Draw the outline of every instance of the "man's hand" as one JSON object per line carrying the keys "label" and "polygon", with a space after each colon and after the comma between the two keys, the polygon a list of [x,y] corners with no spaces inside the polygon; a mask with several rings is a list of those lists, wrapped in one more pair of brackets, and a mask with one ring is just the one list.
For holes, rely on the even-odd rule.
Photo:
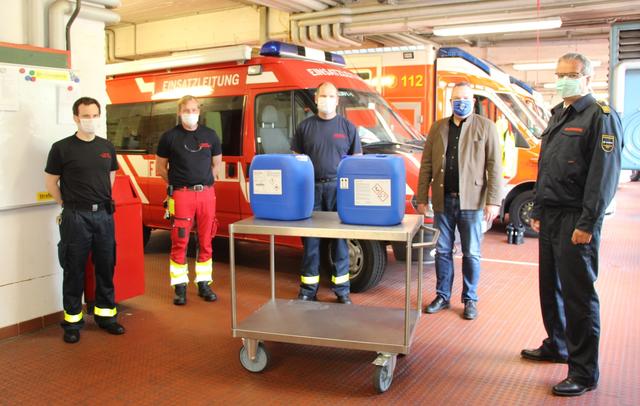
{"label": "man's hand", "polygon": [[592,234],[588,232],[577,229],[575,229],[572,236],[571,240],[574,245],[583,244],[589,244],[592,238]]}
{"label": "man's hand", "polygon": [[539,233],[540,229],[540,221],[537,219],[530,218],[530,225],[533,231],[534,231],[537,233]]}
{"label": "man's hand", "polygon": [[490,224],[493,222],[493,221],[499,214],[500,207],[496,205],[486,205],[484,209],[484,220]]}
{"label": "man's hand", "polygon": [[424,203],[418,203],[418,204],[416,209],[419,214],[425,215],[427,210],[427,205]]}

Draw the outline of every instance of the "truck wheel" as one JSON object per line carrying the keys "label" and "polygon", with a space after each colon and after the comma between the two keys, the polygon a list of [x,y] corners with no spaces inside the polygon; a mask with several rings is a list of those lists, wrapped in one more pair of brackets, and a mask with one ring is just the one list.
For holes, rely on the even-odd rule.
{"label": "truck wheel", "polygon": [[530,216],[534,201],[534,194],[532,190],[528,190],[517,195],[510,205],[509,210],[509,218],[511,223],[515,226],[525,225],[525,236],[530,237],[537,238],[538,234],[530,228]]}
{"label": "truck wheel", "polygon": [[143,249],[148,243],[150,238],[151,232],[152,231],[151,228],[143,225],[142,233],[143,237]]}
{"label": "truck wheel", "polygon": [[[350,291],[356,293],[365,291],[376,286],[380,281],[383,275],[387,262],[386,250],[384,244],[379,241],[363,240],[353,240],[349,239],[347,242],[349,254]],[[331,274],[330,270],[333,268],[333,264],[331,244],[328,244],[326,251],[327,264],[326,268],[329,268],[329,274]]]}

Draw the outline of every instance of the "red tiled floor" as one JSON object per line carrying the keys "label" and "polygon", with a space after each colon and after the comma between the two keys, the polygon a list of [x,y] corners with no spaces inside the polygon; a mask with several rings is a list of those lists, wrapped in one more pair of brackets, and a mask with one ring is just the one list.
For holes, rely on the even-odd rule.
{"label": "red tiled floor", "polygon": [[[35,333],[0,341],[0,364],[3,370],[0,382],[0,404],[191,404],[266,405],[295,404],[316,405],[339,404],[430,404],[531,405],[536,404],[640,405],[637,372],[640,368],[640,300],[635,291],[640,284],[640,255],[637,242],[640,232],[640,183],[625,183],[619,188],[617,213],[606,221],[601,251],[600,276],[597,285],[600,294],[602,325],[600,368],[601,378],[598,389],[577,399],[556,398],[550,394],[550,387],[565,377],[566,365],[538,364],[519,359],[521,348],[537,346],[544,337],[537,295],[537,242],[529,239],[521,246],[506,245],[503,230],[497,228],[485,235],[483,270],[480,286],[479,318],[472,322],[461,319],[462,305],[455,299],[450,310],[421,318],[409,356],[399,358],[392,386],[385,394],[376,394],[372,384],[374,353],[368,352],[266,342],[272,361],[263,373],[252,374],[243,369],[238,360],[240,340],[231,337],[227,245],[217,244],[214,288],[220,297],[217,303],[206,303],[197,298],[191,285],[186,307],[173,307],[168,282],[168,234],[155,232],[145,257],[147,294],[120,304],[121,322],[128,328],[125,336],[109,336],[89,320],[78,345],[67,345],[61,339],[61,330],[54,325]],[[251,313],[267,299],[269,292],[267,246],[242,242],[237,248],[240,319]],[[403,263],[396,263],[390,253],[389,267],[380,285],[368,292],[352,295],[356,304],[402,307],[404,295]],[[300,251],[280,247],[277,252],[277,297],[295,297]],[[433,297],[435,278],[432,266],[425,273],[425,302]],[[326,284],[320,292],[319,300],[333,300]],[[460,295],[459,267],[455,280],[454,299]]]}

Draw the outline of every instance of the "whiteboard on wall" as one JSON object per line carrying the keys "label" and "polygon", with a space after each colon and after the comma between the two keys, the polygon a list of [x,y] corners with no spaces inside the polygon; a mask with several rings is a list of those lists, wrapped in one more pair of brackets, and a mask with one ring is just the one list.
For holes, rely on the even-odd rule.
{"label": "whiteboard on wall", "polygon": [[52,203],[52,198],[46,191],[44,183],[44,170],[48,153],[53,143],[72,134],[76,131],[72,113],[73,102],[80,96],[79,80],[75,74],[69,70],[7,64],[0,64],[0,210]]}

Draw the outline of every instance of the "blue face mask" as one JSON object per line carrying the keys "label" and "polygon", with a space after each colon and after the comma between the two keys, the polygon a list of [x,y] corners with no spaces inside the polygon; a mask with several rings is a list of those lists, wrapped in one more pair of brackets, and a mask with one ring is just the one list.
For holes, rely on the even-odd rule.
{"label": "blue face mask", "polygon": [[473,100],[467,99],[453,99],[453,111],[455,115],[459,117],[464,118],[471,114],[473,106]]}

